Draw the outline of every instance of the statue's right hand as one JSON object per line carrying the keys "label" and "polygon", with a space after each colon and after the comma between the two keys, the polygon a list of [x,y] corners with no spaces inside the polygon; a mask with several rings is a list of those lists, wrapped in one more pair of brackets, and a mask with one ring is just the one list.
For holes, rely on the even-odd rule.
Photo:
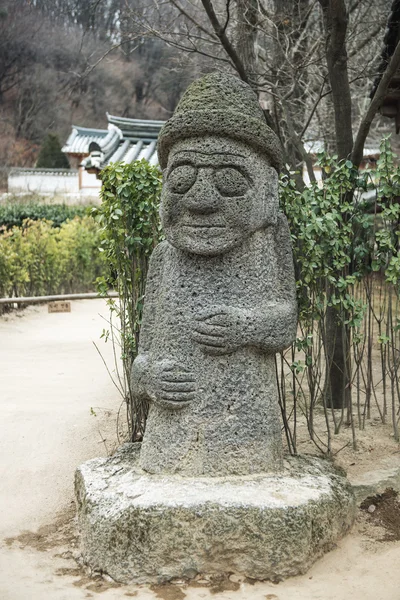
{"label": "statue's right hand", "polygon": [[165,359],[154,364],[152,369],[153,373],[152,389],[151,397],[158,404],[171,409],[181,408],[188,405],[195,397],[196,385],[194,375],[187,367],[173,360]]}

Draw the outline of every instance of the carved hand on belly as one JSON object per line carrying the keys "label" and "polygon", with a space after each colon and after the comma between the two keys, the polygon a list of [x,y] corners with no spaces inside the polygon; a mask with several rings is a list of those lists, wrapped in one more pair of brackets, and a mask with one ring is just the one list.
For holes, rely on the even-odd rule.
{"label": "carved hand on belly", "polygon": [[223,306],[212,307],[201,312],[196,318],[193,327],[192,338],[198,343],[205,354],[214,355],[221,355],[233,353],[240,347],[245,345],[243,335],[245,326],[244,321],[244,313],[238,308]]}
{"label": "carved hand on belly", "polygon": [[183,365],[173,360],[165,359],[152,364],[150,371],[151,371],[149,381],[147,386],[149,395],[153,401],[168,408],[180,408],[185,406],[191,402],[195,397],[195,393],[196,387],[194,375]]}

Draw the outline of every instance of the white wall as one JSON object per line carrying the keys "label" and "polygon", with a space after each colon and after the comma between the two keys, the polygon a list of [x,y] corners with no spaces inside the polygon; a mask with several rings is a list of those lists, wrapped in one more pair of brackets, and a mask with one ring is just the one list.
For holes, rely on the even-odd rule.
{"label": "white wall", "polygon": [[98,193],[101,188],[101,180],[97,179],[95,174],[91,173],[88,173],[85,169],[81,167],[80,169],[81,177],[81,191],[86,190],[91,190]]}
{"label": "white wall", "polygon": [[[8,176],[8,194],[35,194],[56,197],[67,203],[84,202],[100,202],[99,195],[101,185],[101,181],[97,179],[95,175],[82,170],[80,175],[78,170],[24,169],[13,169]],[[79,176],[81,176],[81,190],[79,186]]]}
{"label": "white wall", "polygon": [[79,180],[78,171],[61,170],[15,169],[10,172],[8,178],[8,193],[24,193],[53,194],[57,195],[61,193],[79,193]]}

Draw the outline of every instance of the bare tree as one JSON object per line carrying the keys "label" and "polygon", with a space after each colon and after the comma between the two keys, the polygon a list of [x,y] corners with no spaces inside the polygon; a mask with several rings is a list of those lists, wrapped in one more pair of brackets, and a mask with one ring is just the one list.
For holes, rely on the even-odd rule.
{"label": "bare tree", "polygon": [[[6,0],[2,5],[0,12],[0,104],[3,99],[4,95],[21,81],[25,73],[34,62],[35,54],[34,41],[40,30],[40,25],[34,18],[33,11],[23,6],[24,4],[23,0]],[[30,30],[29,38],[25,33]]]}

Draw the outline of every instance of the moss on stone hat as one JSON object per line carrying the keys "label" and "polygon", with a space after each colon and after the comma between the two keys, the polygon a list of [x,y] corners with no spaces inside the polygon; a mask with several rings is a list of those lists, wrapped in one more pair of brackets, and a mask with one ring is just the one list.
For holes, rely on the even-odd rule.
{"label": "moss on stone hat", "polygon": [[199,137],[210,134],[226,136],[243,142],[254,148],[269,159],[271,165],[279,171],[282,160],[280,144],[278,137],[267,124],[256,95],[248,85],[234,76],[220,73],[211,73],[192,83],[187,89],[180,101],[171,119],[166,122],[162,128],[158,140],[158,150],[159,162],[163,170],[166,167],[170,150],[177,141],[190,137]]}

